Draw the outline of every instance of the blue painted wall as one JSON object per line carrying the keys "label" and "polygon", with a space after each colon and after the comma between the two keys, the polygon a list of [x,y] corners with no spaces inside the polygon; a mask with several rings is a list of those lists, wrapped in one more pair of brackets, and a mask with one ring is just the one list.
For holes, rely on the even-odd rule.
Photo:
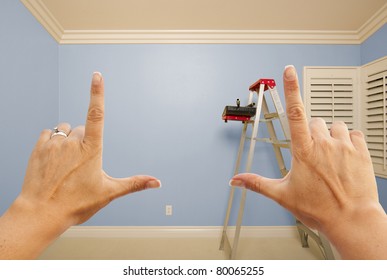
{"label": "blue painted wall", "polygon": [[[3,134],[0,149],[1,183],[0,196],[0,213],[6,209],[19,192],[28,158],[40,131],[44,128],[53,126],[59,121],[68,121],[74,126],[84,123],[89,97],[89,86],[92,72],[98,70],[104,74],[106,86],[106,118],[104,156],[104,168],[110,175],[119,177],[137,174],[149,174],[159,177],[163,183],[163,188],[139,193],[117,200],[89,221],[86,225],[138,225],[217,226],[222,224],[229,192],[228,181],[232,175],[241,131],[240,123],[225,123],[220,120],[224,105],[234,103],[237,97],[246,102],[249,84],[262,77],[275,78],[282,96],[282,71],[285,65],[294,64],[302,77],[302,67],[309,65],[324,65],[357,66],[385,55],[386,26],[360,46],[342,45],[70,45],[58,46],[22,5],[19,1],[5,0],[0,13],[0,93],[2,97],[0,127]],[[248,193],[244,225],[293,225],[293,217],[273,202],[257,194]],[[256,146],[256,161],[252,171],[270,177],[279,177],[272,149],[263,143]],[[174,214],[170,218],[164,215],[165,204],[173,204]],[[381,200],[387,202],[387,193],[381,190]],[[378,183],[384,187],[387,181],[380,179]],[[263,129],[263,136],[268,133]]]}
{"label": "blue painted wall", "polygon": [[383,24],[385,25],[382,27],[366,40],[361,46],[361,65],[366,64],[379,58],[383,57],[387,55],[387,24]]}
{"label": "blue painted wall", "polygon": [[58,45],[19,1],[11,0],[2,0],[0,12],[0,127],[1,134],[0,157],[0,215],[7,209],[20,191],[28,158],[41,130],[46,127],[51,127],[57,123],[58,117]]}
{"label": "blue painted wall", "polygon": [[[300,77],[304,65],[360,65],[360,46],[298,45],[82,45],[64,45],[59,48],[60,90],[60,119],[76,124],[83,123],[87,108],[90,74],[97,69],[105,75],[106,93],[106,123],[104,149],[104,168],[110,175],[119,177],[134,174],[149,174],[159,177],[164,185],[162,189],[138,193],[116,201],[89,221],[88,225],[145,225],[215,226],[222,225],[229,193],[228,182],[232,176],[241,130],[241,123],[222,123],[221,116],[224,106],[235,102],[236,98],[247,101],[249,85],[263,77],[275,78],[282,96],[282,70],[286,64],[295,64],[298,68]],[[249,193],[246,206],[244,225],[293,225],[293,217],[273,202],[254,193]],[[254,172],[273,177],[280,177],[272,149],[267,143],[256,147]],[[173,204],[174,212],[173,217],[165,217],[165,204]]]}

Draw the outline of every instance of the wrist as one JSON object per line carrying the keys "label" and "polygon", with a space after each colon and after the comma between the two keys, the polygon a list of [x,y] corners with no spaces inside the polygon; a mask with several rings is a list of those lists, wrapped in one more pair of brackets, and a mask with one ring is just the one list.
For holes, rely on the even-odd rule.
{"label": "wrist", "polygon": [[387,221],[385,211],[377,201],[371,200],[369,201],[361,201],[350,207],[346,207],[341,211],[339,215],[323,226],[321,230],[328,238],[341,254],[342,258],[347,259],[372,259],[376,256],[380,256],[383,250],[387,249],[384,245],[382,246],[384,238],[384,234],[387,229]]}
{"label": "wrist", "polygon": [[39,226],[39,231],[47,234],[48,235],[53,234],[51,235],[57,236],[61,234],[68,229],[71,225],[69,222],[56,211],[55,207],[51,207],[43,203],[31,203],[29,200],[19,196],[10,207],[10,211],[12,214],[20,219],[29,220],[29,225],[34,225],[38,228]]}
{"label": "wrist", "polygon": [[7,252],[4,258],[13,259],[33,259],[37,257],[58,237],[70,226],[63,223],[63,219],[56,217],[55,214],[42,205],[36,205],[29,203],[29,201],[20,196],[19,196],[4,214],[1,218],[0,223],[0,237],[5,241],[6,251]]}

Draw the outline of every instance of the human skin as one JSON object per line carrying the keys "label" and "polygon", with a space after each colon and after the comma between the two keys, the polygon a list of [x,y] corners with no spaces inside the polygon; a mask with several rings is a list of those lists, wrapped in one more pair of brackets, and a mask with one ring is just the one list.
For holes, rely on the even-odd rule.
{"label": "human skin", "polygon": [[70,124],[64,123],[58,125],[58,129],[65,132],[69,137],[59,135],[51,138],[52,130],[43,131],[30,157],[21,193],[0,219],[0,259],[33,259],[39,256],[47,246],[71,226],[83,223],[116,198],[138,191],[162,186],[160,181],[153,177],[142,175],[119,179],[108,176],[102,168],[103,129],[104,123],[104,82],[101,73],[94,73],[91,86],[90,101],[85,127],[81,126],[71,130]]}
{"label": "human skin", "polygon": [[379,202],[376,182],[371,160],[363,134],[359,131],[354,130],[349,132],[347,126],[342,122],[334,122],[329,131],[325,122],[320,118],[313,119],[308,123],[301,97],[297,74],[294,66],[285,68],[284,75],[284,86],[287,114],[291,136],[292,161],[290,170],[286,177],[279,179],[270,179],[254,174],[239,174],[233,177],[230,182],[230,186],[243,187],[264,195],[272,199],[290,211],[304,224],[325,234],[344,259],[387,259],[387,221],[386,214]]}

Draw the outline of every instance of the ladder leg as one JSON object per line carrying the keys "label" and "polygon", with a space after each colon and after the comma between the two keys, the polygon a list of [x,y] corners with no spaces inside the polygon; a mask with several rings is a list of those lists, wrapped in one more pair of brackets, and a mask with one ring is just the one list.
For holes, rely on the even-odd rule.
{"label": "ladder leg", "polygon": [[[258,128],[259,120],[261,112],[263,96],[263,88],[258,95],[258,103],[256,109],[256,115],[253,127],[248,157],[247,161],[246,172],[249,172],[251,169],[256,141],[255,139],[258,132]],[[238,245],[241,226],[243,218],[246,196],[246,189],[243,189],[240,204],[237,221],[234,239],[233,246],[230,250],[231,250],[231,259],[235,259]],[[230,195],[226,217],[223,228],[221,243],[219,248],[224,250],[226,242],[228,242],[227,235],[227,229],[231,210],[232,206],[232,202],[234,194],[234,188],[232,188]],[[246,134],[248,123],[245,123],[242,134],[238,153],[238,157],[236,167],[234,174],[235,175],[239,173],[239,168],[243,152],[244,143],[246,138]],[[249,101],[249,105],[252,101],[254,92],[250,92]]]}
{"label": "ladder leg", "polygon": [[239,241],[240,233],[243,217],[245,205],[247,189],[246,191],[245,187],[242,191],[242,194],[240,204],[237,221],[236,226],[235,234],[233,244],[231,255],[231,259],[233,260],[236,259],[237,250]]}
{"label": "ladder leg", "polygon": [[[296,224],[299,234],[302,247],[307,248],[309,247],[308,241],[308,237],[312,238],[318,243],[319,247],[323,254],[326,259],[335,259],[331,246],[328,240],[321,233],[317,234],[313,232],[302,223],[296,219]],[[275,87],[270,89],[270,93],[274,104],[286,139],[290,139],[290,134],[289,125],[277,91]],[[287,170],[285,174],[285,166],[281,151],[278,146],[273,145],[274,150],[276,155],[277,161],[281,170],[282,175],[285,176],[287,172]],[[277,139],[273,124],[270,120],[267,125],[270,136],[273,139]],[[268,113],[268,108],[265,98],[263,101],[263,109],[264,113]]]}
{"label": "ladder leg", "polygon": [[[262,86],[258,95],[258,103],[257,103],[255,119],[251,138],[249,151],[246,168],[246,172],[250,172],[251,170],[256,142],[256,138],[258,133],[258,127],[260,119],[261,112],[263,99],[264,95],[263,88]],[[231,260],[236,258],[237,249],[239,240],[240,232],[243,218],[246,196],[247,190],[244,188],[242,191],[242,195],[241,197],[239,210],[234,239],[232,251],[231,256]]]}
{"label": "ladder leg", "polygon": [[225,250],[225,247],[226,245],[228,249],[230,246],[230,244],[225,244],[230,242],[228,241],[227,236],[227,231],[230,215],[234,198],[235,187],[231,187],[230,193],[229,196],[228,206],[225,219],[224,222],[223,228],[222,235],[219,247],[219,250]]}
{"label": "ladder leg", "polygon": [[277,90],[276,87],[269,89],[273,102],[279,118],[280,123],[286,139],[291,139],[289,126],[285,111],[282,106],[280,98]]}
{"label": "ladder leg", "polygon": [[[228,205],[223,227],[222,236],[219,248],[220,250],[224,250],[226,244],[228,249],[230,249],[230,245],[228,240],[227,237],[227,229],[230,217],[230,215],[234,198],[235,188],[231,187],[229,196]],[[243,153],[244,146],[248,124],[249,123],[245,123],[242,131],[238,153],[237,159],[235,167],[234,174],[235,175],[239,173],[240,165]]]}
{"label": "ladder leg", "polygon": [[303,228],[305,227],[300,221],[296,220],[296,224],[300,239],[302,247],[305,248],[309,248],[308,239],[308,234]]}
{"label": "ladder leg", "polygon": [[[273,150],[274,150],[277,161],[282,177],[286,176],[287,172],[288,173],[280,147],[276,145],[273,142]],[[277,136],[274,127],[273,123],[271,120],[266,122],[268,131],[270,136],[271,140],[277,140]],[[268,106],[265,97],[263,97],[263,101],[262,108],[264,114],[268,114],[269,112]]]}
{"label": "ladder leg", "polygon": [[308,237],[309,237],[314,240],[317,244],[321,252],[325,259],[330,260],[334,260],[335,258],[332,248],[329,242],[325,236],[320,232],[315,232],[310,229],[298,220],[296,220],[298,231],[301,239],[302,247],[307,248],[309,247],[308,241]]}
{"label": "ladder leg", "polygon": [[243,153],[244,146],[245,142],[247,129],[248,125],[248,123],[244,123],[244,124],[241,137],[240,143],[238,151],[238,155],[235,168],[234,171],[234,175],[236,175],[239,173],[240,165]]}
{"label": "ladder leg", "polygon": [[264,95],[263,88],[262,86],[258,94],[258,101],[256,109],[255,121],[254,121],[252,133],[251,138],[249,151],[246,168],[246,172],[250,172],[252,165],[254,154],[254,153],[258,131],[258,124],[259,126],[261,112]]}
{"label": "ladder leg", "polygon": [[318,233],[321,243],[322,251],[323,249],[324,253],[325,259],[330,260],[335,260],[335,257],[330,243],[326,237],[320,232]]}

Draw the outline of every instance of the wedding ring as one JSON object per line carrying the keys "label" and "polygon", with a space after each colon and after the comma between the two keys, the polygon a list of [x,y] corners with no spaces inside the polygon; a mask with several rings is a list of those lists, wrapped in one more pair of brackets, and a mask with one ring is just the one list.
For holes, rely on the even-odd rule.
{"label": "wedding ring", "polygon": [[52,138],[56,136],[62,136],[66,138],[69,136],[64,132],[65,131],[59,130],[56,126],[53,130],[53,134],[52,132],[51,137]]}

